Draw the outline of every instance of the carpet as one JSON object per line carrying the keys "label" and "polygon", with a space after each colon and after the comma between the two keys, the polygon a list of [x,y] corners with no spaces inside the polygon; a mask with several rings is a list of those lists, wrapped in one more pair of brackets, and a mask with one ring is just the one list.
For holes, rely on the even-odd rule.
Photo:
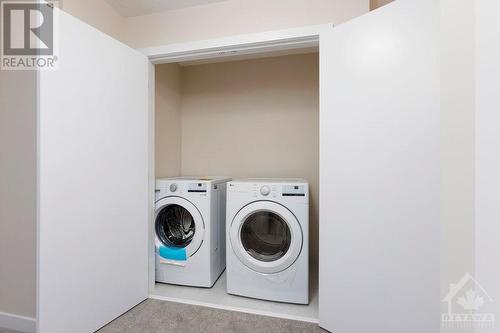
{"label": "carpet", "polygon": [[261,332],[272,333],[300,333],[304,332],[319,333],[327,332],[315,324],[304,322],[223,310],[205,307],[148,299],[98,331],[98,333],[197,333],[220,333],[224,332],[251,333]]}

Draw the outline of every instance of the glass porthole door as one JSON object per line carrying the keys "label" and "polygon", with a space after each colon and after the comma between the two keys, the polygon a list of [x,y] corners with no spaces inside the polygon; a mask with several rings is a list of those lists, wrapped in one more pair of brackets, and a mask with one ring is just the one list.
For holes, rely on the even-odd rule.
{"label": "glass porthole door", "polygon": [[275,261],[283,257],[287,252],[291,243],[291,234],[290,229],[281,216],[271,211],[258,211],[248,216],[242,224],[240,234],[241,242],[247,253],[258,261],[269,262]]}
{"label": "glass porthole door", "polygon": [[233,250],[241,262],[253,270],[263,273],[276,273],[284,270],[294,263],[301,251],[303,240],[302,231],[299,223],[293,214],[283,206],[273,202],[267,201],[261,201],[252,203],[244,207],[237,213],[232,222],[230,230],[230,239]]}
{"label": "glass porthole door", "polygon": [[188,246],[192,241],[196,231],[196,227],[194,219],[187,209],[182,206],[175,204],[171,204],[163,207],[159,212],[155,222],[156,235],[165,246],[184,248]]}
{"label": "glass porthole door", "polygon": [[156,245],[160,255],[163,259],[170,260],[185,260],[196,253],[202,243],[205,229],[203,220],[201,215],[195,206],[187,200],[177,197],[167,197],[158,201],[156,205],[155,223]]}

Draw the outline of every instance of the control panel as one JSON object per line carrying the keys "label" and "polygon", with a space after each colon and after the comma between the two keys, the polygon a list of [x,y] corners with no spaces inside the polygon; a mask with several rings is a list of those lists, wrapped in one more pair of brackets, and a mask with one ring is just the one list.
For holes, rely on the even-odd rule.
{"label": "control panel", "polygon": [[304,185],[283,185],[282,188],[282,196],[305,196],[306,194],[306,189]]}
{"label": "control panel", "polygon": [[234,188],[230,183],[229,188],[230,191],[240,191],[243,193],[245,192],[245,188],[249,191],[251,191],[253,198],[262,198],[275,199],[279,197],[307,197],[307,184],[295,184],[263,183],[255,183],[253,184],[239,184],[238,188]]}
{"label": "control panel", "polygon": [[193,193],[206,193],[207,191],[207,183],[189,183],[188,186],[188,192]]}

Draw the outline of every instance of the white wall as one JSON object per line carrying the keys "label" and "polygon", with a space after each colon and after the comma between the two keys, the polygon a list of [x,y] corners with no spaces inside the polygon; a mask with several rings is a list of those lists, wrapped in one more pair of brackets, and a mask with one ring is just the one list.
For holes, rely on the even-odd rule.
{"label": "white wall", "polygon": [[36,77],[34,71],[8,71],[0,70],[0,312],[10,313],[30,317],[35,317],[36,257],[36,99]]}
{"label": "white wall", "polygon": [[493,303],[488,302],[477,311],[483,313],[489,312],[496,314],[496,321],[495,330],[490,328],[478,329],[475,332],[490,332],[497,331],[500,324],[500,263],[499,258],[500,222],[500,130],[500,105],[499,101],[500,91],[499,79],[500,75],[500,24],[498,18],[500,11],[500,2],[496,0],[476,0],[476,7],[477,37],[476,88],[477,97],[476,106],[476,225],[476,277],[493,299]]}

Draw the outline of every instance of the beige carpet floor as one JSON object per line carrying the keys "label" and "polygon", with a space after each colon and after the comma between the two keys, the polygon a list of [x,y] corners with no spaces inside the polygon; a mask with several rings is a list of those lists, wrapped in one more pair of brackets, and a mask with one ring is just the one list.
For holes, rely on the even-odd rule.
{"label": "beige carpet floor", "polygon": [[262,316],[190,305],[160,301],[150,299],[140,304],[98,331],[98,333],[197,333],[220,333],[224,332],[251,333],[263,332],[270,333],[300,333],[304,332],[321,333],[328,332],[318,327],[318,325],[304,322]]}
{"label": "beige carpet floor", "polygon": [[[256,315],[183,304],[153,300],[149,299],[140,304],[98,331],[98,333],[213,333],[233,332],[238,333],[323,333],[327,332],[314,324],[303,322]],[[0,333],[17,333],[13,331],[0,329]]]}
{"label": "beige carpet floor", "polygon": [[0,333],[19,333],[19,332],[7,329],[1,328],[0,329]]}

